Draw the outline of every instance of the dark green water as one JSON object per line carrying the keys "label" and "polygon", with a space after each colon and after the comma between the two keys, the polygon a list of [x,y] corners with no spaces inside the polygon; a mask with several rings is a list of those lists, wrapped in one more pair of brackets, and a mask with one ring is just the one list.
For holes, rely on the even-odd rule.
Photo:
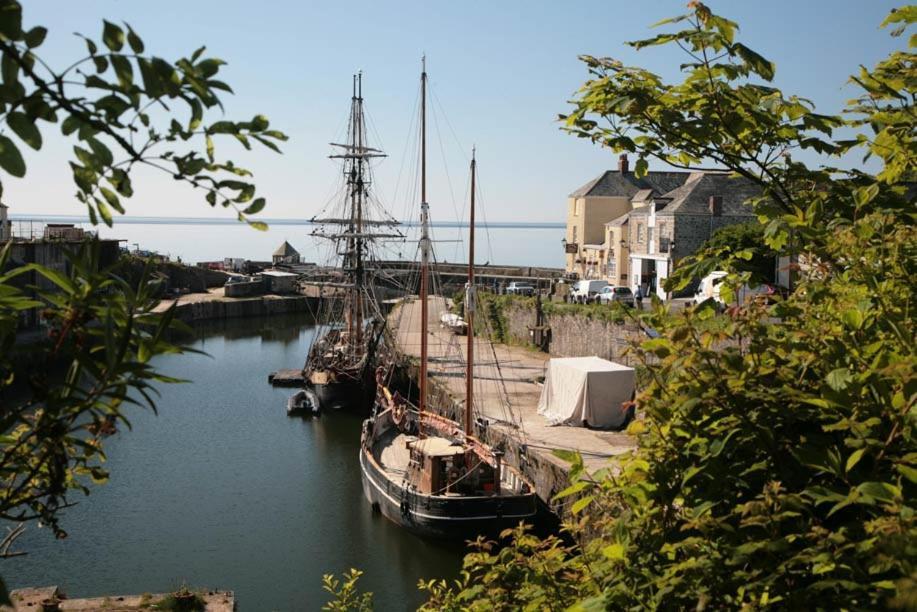
{"label": "dark green water", "polygon": [[241,320],[199,331],[196,346],[211,355],[167,356],[157,363],[167,373],[195,381],[191,384],[161,386],[160,415],[134,411],[133,431],[118,434],[106,442],[112,479],[65,512],[63,524],[70,537],[59,542],[33,523],[16,547],[29,552],[28,556],[0,561],[0,572],[10,588],[59,584],[71,597],[171,591],[181,584],[234,590],[241,610],[318,610],[326,599],[321,587],[322,575],[355,567],[365,571],[361,586],[375,593],[376,610],[413,609],[422,599],[415,586],[419,578],[457,576],[463,551],[420,540],[373,514],[362,494],[358,461],[360,417],[335,413],[316,420],[288,419],[284,403],[291,390],[271,388],[266,381],[267,372],[301,364],[314,329],[302,318],[274,318],[262,320]]}

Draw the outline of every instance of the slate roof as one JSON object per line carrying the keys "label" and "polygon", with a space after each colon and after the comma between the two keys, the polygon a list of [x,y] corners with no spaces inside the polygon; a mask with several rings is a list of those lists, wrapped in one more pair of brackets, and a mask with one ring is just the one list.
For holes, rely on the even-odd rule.
{"label": "slate roof", "polygon": [[[719,195],[722,199],[721,216],[753,216],[752,209],[745,203],[748,199],[761,193],[761,188],[743,177],[734,177],[726,173],[714,172],[694,172],[688,177],[684,184],[655,199],[657,203],[656,214],[709,214],[709,197]],[[649,214],[649,208],[638,208],[631,211],[631,214]]]}
{"label": "slate roof", "polygon": [[644,176],[638,179],[632,171],[623,173],[618,170],[608,170],[570,194],[570,197],[601,196],[614,196],[632,198],[640,191],[649,189],[658,194],[664,194],[682,185],[692,173],[681,171],[650,171]]}
{"label": "slate roof", "polygon": [[299,252],[286,241],[284,241],[282,245],[275,250],[273,254],[274,257],[286,257],[294,255],[299,255]]}

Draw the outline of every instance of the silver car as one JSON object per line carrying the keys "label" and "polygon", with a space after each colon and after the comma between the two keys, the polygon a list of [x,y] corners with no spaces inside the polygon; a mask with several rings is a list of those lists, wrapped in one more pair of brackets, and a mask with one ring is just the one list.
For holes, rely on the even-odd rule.
{"label": "silver car", "polygon": [[609,304],[612,302],[618,302],[628,306],[634,306],[634,296],[630,288],[621,286],[606,286],[598,295],[598,300],[604,304]]}

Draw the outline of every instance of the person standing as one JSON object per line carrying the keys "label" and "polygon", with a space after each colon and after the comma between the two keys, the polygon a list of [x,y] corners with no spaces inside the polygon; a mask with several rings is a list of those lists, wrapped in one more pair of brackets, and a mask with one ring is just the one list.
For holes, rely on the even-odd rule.
{"label": "person standing", "polygon": [[642,306],[644,294],[643,285],[638,285],[635,296],[636,305],[639,310],[642,310]]}

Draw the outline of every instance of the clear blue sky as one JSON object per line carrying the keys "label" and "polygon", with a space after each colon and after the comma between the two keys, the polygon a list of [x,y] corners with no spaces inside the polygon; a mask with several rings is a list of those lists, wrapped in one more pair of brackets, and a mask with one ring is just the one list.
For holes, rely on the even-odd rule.
{"label": "clear blue sky", "polygon": [[[175,60],[205,43],[212,54],[229,62],[222,76],[237,92],[225,98],[228,116],[242,119],[262,112],[291,137],[281,157],[266,150],[249,153],[234,143],[226,142],[232,158],[255,171],[260,194],[269,199],[264,217],[310,217],[320,208],[336,178],[327,143],[337,138],[349,104],[351,73],[362,68],[367,109],[389,156],[377,171],[378,194],[385,203],[393,198],[416,100],[420,55],[427,53],[431,85],[464,149],[460,149],[447,126],[440,124],[455,199],[462,200],[467,173],[465,159],[472,143],[477,144],[488,221],[563,221],[566,194],[616,162],[612,153],[560,132],[555,117],[587,75],[577,54],[612,56],[674,78],[682,57],[673,49],[632,50],[622,43],[651,35],[650,23],[685,12],[685,1],[499,2],[372,2],[197,0],[174,1],[30,0],[25,3],[24,25],[45,24],[50,33],[41,53],[52,65],[63,66],[85,49],[72,32],[101,34],[101,19],[129,21],[146,42],[147,51]],[[870,65],[903,43],[877,27],[895,3],[882,0],[708,2],[714,10],[741,23],[740,39],[777,63],[776,86],[813,99],[822,112],[837,112],[854,90],[844,84],[860,63]],[[5,200],[15,214],[81,214],[66,161],[72,144],[46,133],[45,150],[27,155],[29,170],[25,180],[5,179]],[[128,203],[128,214],[151,216],[229,215],[224,211],[211,211],[197,193],[178,188],[170,179],[144,173],[135,180],[136,195]],[[432,127],[430,199],[440,221],[456,217],[436,135]],[[389,206],[398,216],[405,208],[402,196]]]}

